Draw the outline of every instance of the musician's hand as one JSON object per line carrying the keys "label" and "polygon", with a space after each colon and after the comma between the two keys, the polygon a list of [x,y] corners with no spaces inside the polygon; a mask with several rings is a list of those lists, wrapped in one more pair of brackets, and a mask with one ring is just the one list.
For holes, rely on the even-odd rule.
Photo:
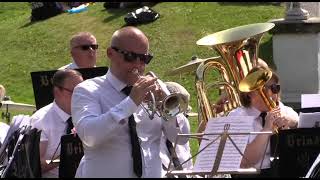
{"label": "musician's hand", "polygon": [[[154,96],[156,101],[159,101],[165,98],[166,95],[165,94],[157,84],[156,82],[155,86],[156,85],[155,89],[150,92],[152,92]],[[152,99],[151,93],[147,93],[146,98],[145,97],[144,102],[148,102],[153,100]]]}
{"label": "musician's hand", "polygon": [[280,107],[277,107],[275,108],[271,111],[269,113],[271,117],[273,120],[273,122],[274,128],[283,129],[285,129],[289,127],[289,121],[286,117],[284,113],[280,110]]}
{"label": "musician's hand", "polygon": [[228,103],[229,101],[227,100],[229,100],[227,96],[224,94],[223,95],[222,94],[218,100],[217,100],[216,104],[211,107],[215,109],[217,113],[223,112],[225,110],[224,105]]}
{"label": "musician's hand", "polygon": [[150,91],[154,91],[156,88],[155,81],[158,79],[150,76],[141,76],[133,86],[133,87],[130,94],[131,99],[135,102],[136,105],[142,104],[141,103],[146,97],[149,92]]}
{"label": "musician's hand", "polygon": [[265,131],[270,131],[275,132],[275,125],[274,123],[276,118],[275,113],[274,114],[271,110],[270,112],[268,112],[265,118],[265,124],[263,128]]}
{"label": "musician's hand", "polygon": [[277,114],[274,124],[275,122],[275,125],[279,127],[281,129],[286,129],[293,128],[297,126],[297,121],[293,119],[288,115],[279,109],[278,111],[277,109]]}
{"label": "musician's hand", "polygon": [[74,137],[76,137],[76,132],[77,134],[75,127],[71,129],[71,134],[74,134]]}

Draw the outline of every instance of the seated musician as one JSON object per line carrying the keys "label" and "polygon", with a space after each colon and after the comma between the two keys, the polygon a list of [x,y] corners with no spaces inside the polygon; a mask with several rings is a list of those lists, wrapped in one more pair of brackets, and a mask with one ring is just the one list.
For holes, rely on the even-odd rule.
{"label": "seated musician", "polygon": [[[169,166],[170,160],[174,163],[172,164],[171,165],[172,169],[180,170],[185,169],[189,169],[189,170],[193,168],[193,164],[192,159],[187,162],[180,167],[181,163],[182,163],[187,160],[191,157],[191,153],[190,148],[189,141],[185,144],[176,144],[176,148],[174,149],[173,150],[174,144],[175,143],[170,141],[163,135],[162,134],[161,142],[160,155],[162,162],[163,168],[163,172],[162,177],[166,177],[167,170]],[[175,82],[165,82],[169,91],[172,93],[181,93],[186,99],[185,101],[189,103],[190,97],[190,95],[186,89],[181,85]],[[188,116],[183,113],[181,113],[177,115],[177,126],[181,129],[185,129],[181,131],[185,133],[190,133],[190,125],[187,117]],[[176,153],[176,155],[178,159],[172,159],[172,153]]]}
{"label": "seated musician", "polygon": [[[297,128],[297,123],[299,118],[297,113],[290,107],[284,105],[280,100],[280,85],[279,78],[276,73],[273,72],[271,79],[264,85],[266,95],[276,102],[277,107],[269,111],[267,106],[258,91],[258,90],[246,93],[241,93],[240,98],[243,106],[235,109],[230,112],[228,116],[255,116],[256,118],[253,125],[253,131],[258,132],[269,131],[276,132],[276,128],[280,129]],[[272,173],[270,167],[271,164],[270,159],[270,142],[269,144],[271,134],[260,134],[258,135],[250,135],[248,144],[245,150],[244,155],[241,162],[241,168],[245,168],[254,167],[257,169],[262,169],[258,177],[272,177]],[[251,70],[251,73],[260,69],[267,69],[263,67],[256,67]]]}
{"label": "seated musician", "polygon": [[60,153],[60,139],[62,135],[69,134],[73,127],[71,117],[71,99],[74,87],[78,84],[83,81],[82,75],[78,71],[69,69],[67,70],[59,70],[54,74],[53,79],[53,89],[54,101],[50,104],[42,108],[35,112],[31,117],[32,126],[40,130],[41,130],[40,146],[40,159],[41,163],[42,177],[59,177],[58,163],[47,163],[46,160],[50,160],[58,158]]}

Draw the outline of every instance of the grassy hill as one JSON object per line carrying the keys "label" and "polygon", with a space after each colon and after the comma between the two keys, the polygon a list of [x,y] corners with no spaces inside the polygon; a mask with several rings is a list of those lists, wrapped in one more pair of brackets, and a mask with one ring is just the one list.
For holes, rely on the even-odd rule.
{"label": "grassy hill", "polygon": [[[76,14],[64,13],[46,20],[31,24],[30,19],[31,10],[29,4],[25,2],[14,3],[2,2],[0,8],[0,53],[1,57],[0,82],[7,88],[7,93],[13,101],[22,103],[35,104],[30,72],[56,69],[70,62],[69,45],[69,38],[78,31],[90,31],[95,35],[100,45],[98,55],[98,66],[108,66],[108,61],[106,57],[106,50],[113,32],[125,24],[123,17],[134,9],[121,9],[105,10],[102,1],[89,6],[87,11]],[[175,81],[184,85],[191,95],[191,106],[196,110],[196,92],[194,86],[195,76],[191,73],[180,76],[167,76],[166,71],[181,66],[189,62],[192,56],[196,55],[200,58],[206,58],[219,55],[209,48],[196,46],[196,41],[209,34],[230,28],[242,25],[265,22],[283,17],[285,8],[281,6],[275,6],[269,3],[242,3],[230,2],[226,3],[212,2],[162,2],[151,7],[160,14],[160,18],[152,23],[138,26],[149,38],[151,51],[155,57],[147,69],[153,71],[164,81]],[[272,66],[272,42],[270,34],[265,34],[262,40],[259,56],[266,60]],[[190,118],[193,133],[198,123],[195,118]]]}

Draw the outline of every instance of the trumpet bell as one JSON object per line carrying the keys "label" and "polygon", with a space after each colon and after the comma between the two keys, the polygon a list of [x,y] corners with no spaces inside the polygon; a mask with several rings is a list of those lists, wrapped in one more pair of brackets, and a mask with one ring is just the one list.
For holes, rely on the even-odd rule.
{"label": "trumpet bell", "polygon": [[186,112],[188,107],[188,104],[182,94],[178,93],[173,93],[165,97],[162,104],[161,104],[162,106],[160,111],[163,117],[164,115],[165,119],[169,119],[169,118],[173,117],[182,112]]}
{"label": "trumpet bell", "polygon": [[272,76],[272,71],[263,69],[261,69],[247,75],[239,84],[239,90],[242,92],[249,92],[257,90],[266,84],[266,82],[270,80]]}

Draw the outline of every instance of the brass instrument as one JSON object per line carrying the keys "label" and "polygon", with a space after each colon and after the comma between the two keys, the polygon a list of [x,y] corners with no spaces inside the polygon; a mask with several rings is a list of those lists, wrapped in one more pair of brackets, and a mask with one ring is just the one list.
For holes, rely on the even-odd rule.
{"label": "brass instrument", "polygon": [[[270,111],[277,107],[277,106],[276,102],[272,100],[272,98],[266,96],[266,94],[264,90],[264,85],[270,80],[272,76],[272,71],[270,70],[264,69],[260,69],[258,70],[248,74],[239,84],[239,90],[242,92],[251,92],[257,90],[258,90],[259,94],[268,108],[269,112]],[[273,128],[276,133],[278,133],[278,128],[279,127],[275,126]]]}
{"label": "brass instrument", "polygon": [[[171,93],[166,86],[164,82],[157,78],[156,83],[156,84],[164,94],[164,98],[160,98],[155,96],[153,92],[150,91],[149,93],[151,97],[151,101],[147,101],[147,108],[143,107],[145,111],[149,114],[149,119],[150,117],[151,121],[156,113],[159,117],[163,117],[165,121],[166,120],[175,116],[180,113],[184,113],[187,112],[188,105],[187,98],[184,97],[182,93]],[[154,77],[158,77],[151,71],[145,74]],[[140,76],[137,69],[136,69],[132,72],[135,73],[139,78]]]}
{"label": "brass instrument", "polygon": [[[241,105],[239,94],[238,84],[248,73],[251,69],[257,65],[259,44],[263,34],[275,26],[273,23],[256,23],[258,24],[253,24],[241,26],[221,31],[204,37],[197,41],[197,45],[204,46],[208,46],[215,50],[220,54],[220,58],[214,58],[201,63],[198,67],[196,73],[196,86],[198,102],[198,116],[199,126],[197,132],[203,132],[207,122],[210,118],[214,117],[227,115],[231,110]],[[224,105],[223,112],[219,113],[214,104],[209,101],[209,89],[214,87],[224,91],[225,95],[228,100]],[[221,76],[221,79],[214,83],[206,83],[205,73],[211,68],[217,70]]]}

